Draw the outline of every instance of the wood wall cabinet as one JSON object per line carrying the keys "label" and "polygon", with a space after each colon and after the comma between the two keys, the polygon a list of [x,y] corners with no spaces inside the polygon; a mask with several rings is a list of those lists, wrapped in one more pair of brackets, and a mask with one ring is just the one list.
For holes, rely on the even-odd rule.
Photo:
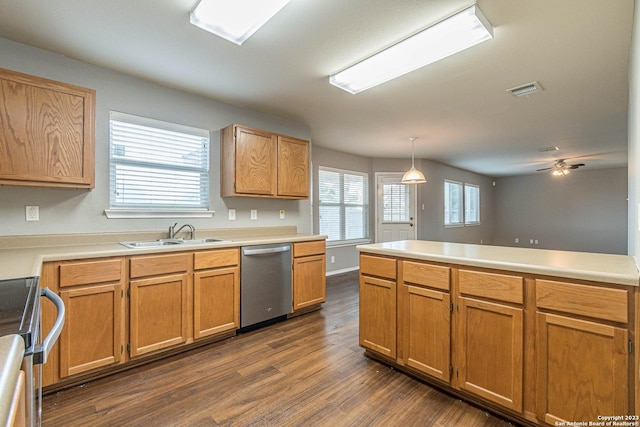
{"label": "wood wall cabinet", "polygon": [[209,336],[224,332],[233,331],[239,328],[240,294],[240,257],[238,248],[205,251],[194,252],[194,296],[193,300],[194,334],[195,339]]}
{"label": "wood wall cabinet", "polygon": [[449,267],[411,261],[398,261],[402,264],[400,276],[402,281],[401,294],[398,298],[400,303],[398,324],[402,326],[402,343],[401,347],[402,361],[405,365],[437,379],[448,383],[450,379],[451,359],[451,336],[450,271]]}
{"label": "wood wall cabinet", "polygon": [[458,270],[459,294],[457,301],[458,319],[458,336],[455,342],[457,353],[456,372],[459,376],[458,387],[518,413],[522,411],[523,395],[523,358],[524,354],[523,337],[524,330],[523,315],[524,294],[523,277],[476,271]]}
{"label": "wood wall cabinet", "polygon": [[266,131],[233,124],[221,130],[221,197],[237,196],[299,199],[308,198],[309,184],[309,141],[302,140]]}
{"label": "wood wall cabinet", "polygon": [[[124,343],[123,324],[125,271],[124,258],[109,258],[78,261],[65,261],[44,264],[43,284],[58,292],[64,302],[66,310],[65,324],[57,344],[60,358],[51,358],[57,366],[45,366],[45,384],[74,375],[114,365],[123,361]],[[46,374],[47,369],[52,369],[53,373]]]}
{"label": "wood wall cabinet", "polygon": [[396,260],[388,258],[365,255],[360,255],[360,277],[359,281],[360,317],[359,342],[361,346],[372,350],[384,356],[395,359],[397,348],[396,313],[397,307],[396,296],[397,288],[396,279],[397,275]]}
{"label": "wood wall cabinet", "polygon": [[326,244],[324,240],[316,241],[296,243],[293,244],[293,267],[292,272],[293,276],[292,285],[293,312],[303,309],[318,306],[326,301]]}
{"label": "wood wall cabinet", "polygon": [[0,69],[0,184],[15,185],[78,188],[94,189],[95,152],[95,91],[89,89],[2,69]]}
{"label": "wood wall cabinet", "polygon": [[[628,295],[626,290],[606,288],[554,281],[538,280],[536,284],[537,331],[537,417],[552,426],[576,420],[596,420],[601,414],[631,414],[629,396],[629,370],[630,354],[628,329],[624,326],[628,320]],[[615,319],[616,323],[612,323],[609,319]]]}
{"label": "wood wall cabinet", "polygon": [[166,348],[186,343],[189,336],[189,330],[188,326],[190,311],[188,311],[189,291],[191,283],[189,252],[164,255],[137,256],[130,259],[130,306],[129,310],[130,318],[129,332],[130,336],[130,356],[135,357]]}

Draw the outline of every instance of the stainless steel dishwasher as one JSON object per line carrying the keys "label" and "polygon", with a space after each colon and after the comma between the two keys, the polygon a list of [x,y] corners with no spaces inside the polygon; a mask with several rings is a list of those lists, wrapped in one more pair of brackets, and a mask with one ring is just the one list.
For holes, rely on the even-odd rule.
{"label": "stainless steel dishwasher", "polygon": [[240,328],[257,327],[270,321],[275,321],[291,312],[292,303],[291,264],[291,243],[248,246],[241,248],[241,285],[240,308]]}

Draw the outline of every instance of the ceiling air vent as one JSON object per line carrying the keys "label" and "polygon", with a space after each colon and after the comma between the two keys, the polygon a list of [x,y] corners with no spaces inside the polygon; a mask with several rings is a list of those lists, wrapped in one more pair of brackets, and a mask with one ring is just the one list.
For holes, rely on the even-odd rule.
{"label": "ceiling air vent", "polygon": [[516,97],[527,96],[538,92],[543,90],[542,86],[537,82],[534,82],[523,85],[506,90]]}

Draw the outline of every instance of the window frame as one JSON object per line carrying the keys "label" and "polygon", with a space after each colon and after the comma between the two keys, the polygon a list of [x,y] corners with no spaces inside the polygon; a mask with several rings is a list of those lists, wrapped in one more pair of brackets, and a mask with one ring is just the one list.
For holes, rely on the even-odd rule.
{"label": "window frame", "polygon": [[[339,215],[340,217],[340,239],[334,240],[327,239],[326,243],[328,247],[346,246],[370,242],[370,224],[369,211],[370,207],[369,198],[369,174],[365,172],[355,171],[323,166],[318,166],[318,228],[320,235],[324,231],[320,229],[321,225],[320,212],[322,206],[336,206],[340,207]],[[320,193],[321,181],[320,175],[322,171],[336,173],[340,174],[340,203],[330,202],[322,202]],[[363,178],[363,204],[350,204],[344,202],[344,175],[357,176]],[[362,207],[363,211],[362,215],[363,227],[363,237],[350,239],[346,239],[346,218],[345,207]]]}
{"label": "window frame", "polygon": [[[191,218],[211,218],[215,212],[210,210],[211,202],[211,143],[209,130],[182,125],[171,122],[158,120],[115,111],[109,111],[109,208],[104,211],[107,218],[174,218],[178,217]],[[199,174],[200,178],[199,182],[200,206],[181,206],[177,205],[153,206],[153,203],[127,204],[119,205],[114,203],[113,193],[115,189],[116,165],[131,165],[136,166],[137,163],[142,167],[150,167],[156,171],[165,170],[169,173],[187,172]],[[160,161],[155,164],[153,162],[137,161],[133,158],[120,158],[118,162],[115,158],[114,140],[112,130],[112,122],[118,122],[155,129],[160,131],[181,133],[206,140],[206,144],[203,148],[204,157],[200,165],[194,164],[189,166],[179,165],[172,167]]]}
{"label": "window frame", "polygon": [[[444,181],[443,194],[444,207],[443,211],[444,227],[449,228],[480,225],[481,223],[480,185],[445,179]],[[447,185],[456,185],[460,190],[460,195],[458,199],[458,202],[460,206],[460,222],[449,222],[450,214],[448,214],[451,210],[447,208],[451,205],[451,201],[447,196]],[[477,207],[477,219],[469,220],[469,205],[472,203],[467,199],[469,199],[467,190],[471,188],[476,189],[477,199],[476,203]]]}

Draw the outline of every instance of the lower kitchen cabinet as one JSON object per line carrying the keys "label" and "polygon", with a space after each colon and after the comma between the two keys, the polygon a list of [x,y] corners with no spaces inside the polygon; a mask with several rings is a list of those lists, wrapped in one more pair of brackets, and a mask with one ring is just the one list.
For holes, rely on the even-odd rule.
{"label": "lower kitchen cabinet", "polygon": [[194,255],[194,296],[193,300],[194,330],[194,338],[196,339],[224,332],[233,331],[239,328],[240,286],[239,248],[197,252]]}
{"label": "lower kitchen cabinet", "polygon": [[360,303],[359,342],[361,346],[369,349],[389,358],[396,358],[397,346],[396,323],[397,309],[396,294],[397,290],[396,281],[396,261],[388,258],[368,256],[361,255],[360,261],[359,297]]}
{"label": "lower kitchen cabinet", "polygon": [[175,254],[132,257],[130,261],[130,300],[129,305],[130,321],[129,328],[130,338],[129,353],[131,358],[181,344],[186,343],[189,337],[188,319],[191,312],[188,308],[189,295],[191,282],[190,265],[190,253],[177,253]]}
{"label": "lower kitchen cabinet", "polygon": [[[631,360],[631,348],[628,329],[624,325],[628,320],[628,294],[626,290],[544,280],[538,280],[536,284],[537,292],[536,297],[537,313],[536,334],[537,370],[536,405],[538,418],[552,425],[573,420],[596,420],[600,414],[632,414],[629,398],[629,364]],[[615,319],[618,325],[612,323],[608,319]],[[575,318],[579,315],[590,318]],[[589,301],[580,305],[579,301]],[[556,313],[544,312],[552,310]]]}
{"label": "lower kitchen cabinet", "polygon": [[120,284],[110,284],[62,290],[60,294],[66,309],[65,325],[61,333],[59,341],[60,355],[60,378],[65,378],[69,376],[112,365],[121,362],[123,350],[123,340],[121,336],[122,289]]}
{"label": "lower kitchen cabinet", "polygon": [[293,243],[293,279],[292,283],[293,289],[292,295],[293,301],[293,311],[315,306],[326,302],[326,260],[325,251],[326,245],[324,240],[321,241],[317,241],[297,243]]}
{"label": "lower kitchen cabinet", "polygon": [[448,383],[450,379],[451,357],[451,309],[449,289],[450,285],[450,268],[409,261],[402,261],[401,277],[403,285],[400,290],[401,294],[398,298],[401,303],[399,310],[399,320],[402,332],[401,352],[403,364],[432,377]]}

